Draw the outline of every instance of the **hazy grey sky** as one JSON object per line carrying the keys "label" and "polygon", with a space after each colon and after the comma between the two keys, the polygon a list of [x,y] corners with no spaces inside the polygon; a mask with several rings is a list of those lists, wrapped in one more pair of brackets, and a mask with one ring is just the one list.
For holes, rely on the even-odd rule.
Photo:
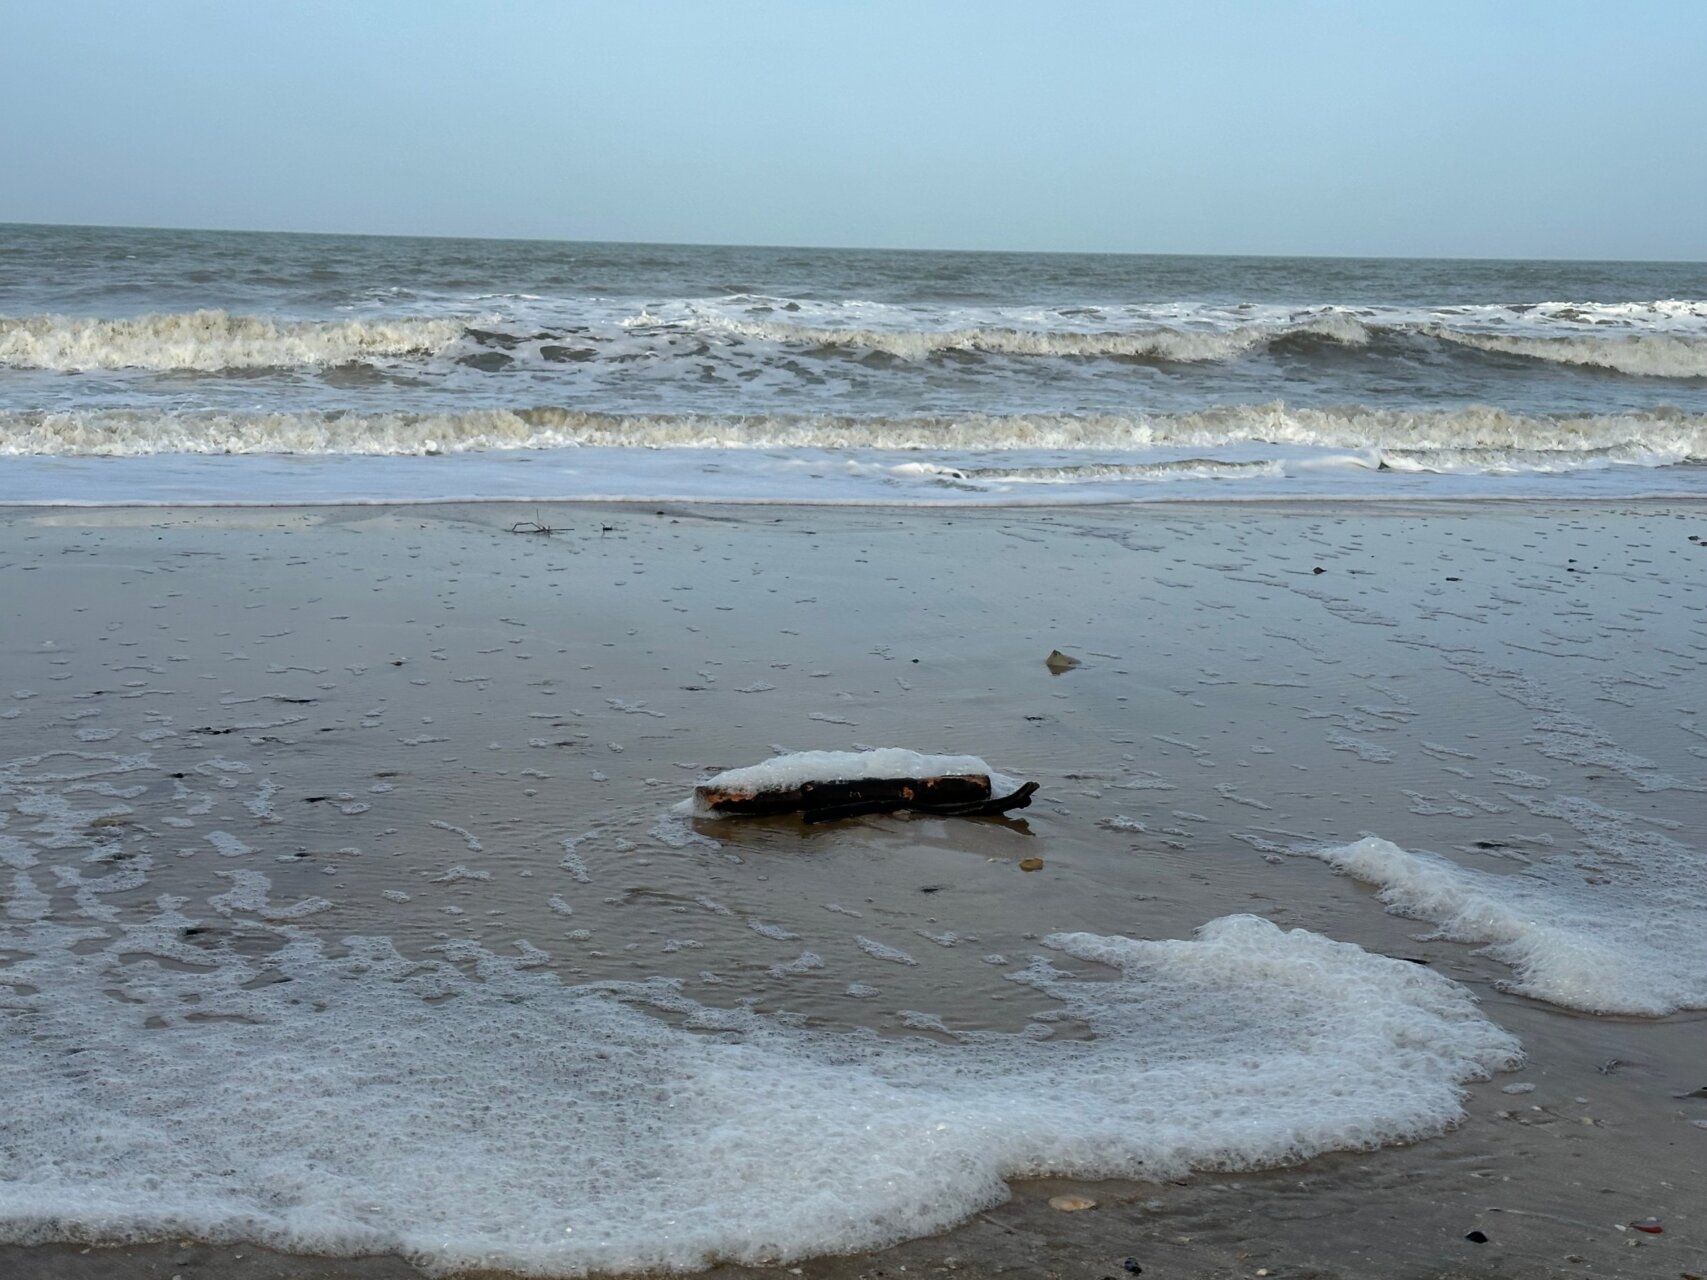
{"label": "hazy grey sky", "polygon": [[0,220],[620,240],[1163,252],[1707,258],[1707,4],[1700,0],[1510,0],[1109,3],[895,0],[611,0],[604,2],[385,0],[0,0]]}

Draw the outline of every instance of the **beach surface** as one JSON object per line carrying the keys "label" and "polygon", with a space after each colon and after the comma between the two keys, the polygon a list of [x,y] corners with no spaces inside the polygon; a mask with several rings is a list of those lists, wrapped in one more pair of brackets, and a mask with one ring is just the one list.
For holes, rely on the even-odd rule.
{"label": "beach surface", "polygon": [[[1611,503],[1191,504],[1082,509],[922,510],[647,505],[13,509],[0,513],[0,852],[15,880],[0,901],[16,928],[93,930],[63,954],[89,956],[125,929],[168,931],[134,990],[96,976],[65,987],[0,966],[0,1009],[21,1044],[48,1001],[63,1030],[73,999],[146,1007],[134,1042],[274,1018],[248,1005],[272,956],[312,946],[351,988],[367,967],[438,963],[537,1003],[542,982],[576,987],[685,1041],[863,1033],[919,1070],[1000,1044],[1017,1126],[1096,1128],[1074,1096],[1103,1077],[1049,1072],[1044,1048],[1094,1043],[1098,1019],[1060,994],[1106,984],[1110,966],[1050,938],[1188,939],[1207,922],[1250,914],[1463,984],[1487,1025],[1522,1042],[1521,1067],[1440,1070],[1446,1107],[1390,1124],[1419,1138],[1396,1146],[1367,1115],[1318,1133],[1320,1153],[1271,1167],[1239,1116],[1157,1178],[1012,1178],[1010,1198],[953,1182],[911,1219],[926,1235],[873,1251],[853,1226],[777,1240],[777,1266],[722,1264],[709,1275],[1391,1276],[1675,1276],[1707,1273],[1706,895],[1700,818],[1707,779],[1707,504],[1658,500]],[[288,1100],[227,1102],[255,1130],[249,1147],[153,1167],[158,1140],[125,1130],[148,1195],[107,1199],[116,1167],[67,1142],[154,1104],[145,1087],[99,1071],[0,1132],[57,1170],[51,1206],[0,1185],[0,1275],[34,1280],[401,1277],[434,1270],[430,1228],[352,1198],[291,1233],[289,1203],[340,1167],[337,1061],[319,1090],[313,1064],[278,1057],[241,1069],[297,1071],[313,1122],[299,1131]],[[691,824],[668,812],[706,775],[785,751],[893,746],[973,755],[1042,786],[1034,806],[1003,821],[874,817],[810,828],[788,819]],[[1378,1053],[1273,1074],[1289,1051],[1237,983],[1198,989],[1156,1016],[1160,1036],[1212,1040],[1216,1072],[1247,1071],[1263,1106],[1307,1117],[1354,1093],[1385,1117]],[[412,1087],[462,1098],[416,1120],[484,1143],[466,1091],[534,1145],[488,1148],[475,1170],[549,1169],[572,1102],[501,1075],[502,1053],[441,1060],[426,1033],[386,1060],[436,1063]],[[710,1129],[679,1148],[723,1216],[751,1212],[746,1169]],[[489,1216],[492,1275],[551,1269],[466,1170],[469,1214]],[[778,1153],[814,1143],[814,1107],[777,1086]],[[1158,1103],[1181,1115],[1220,1115],[1183,1071]],[[322,1163],[281,1170],[261,1157],[307,1132]],[[337,1257],[389,1232],[414,1241],[413,1257]],[[1347,1000],[1346,1025],[1372,1038],[1393,1018]],[[661,1094],[641,1128],[669,1148],[672,1102]],[[607,1199],[646,1205],[612,1163]],[[446,978],[434,1014],[475,997]],[[1053,1166],[1096,1169],[1094,1142]],[[211,1180],[173,1209],[174,1178]],[[374,1119],[369,1145],[413,1138]],[[614,1043],[641,1024],[602,1014]],[[1063,1194],[1096,1202],[1079,1213],[1049,1207]],[[1371,1000],[1398,980],[1369,969]],[[376,959],[348,939],[389,939]],[[490,1079],[449,1079],[476,1060]]]}

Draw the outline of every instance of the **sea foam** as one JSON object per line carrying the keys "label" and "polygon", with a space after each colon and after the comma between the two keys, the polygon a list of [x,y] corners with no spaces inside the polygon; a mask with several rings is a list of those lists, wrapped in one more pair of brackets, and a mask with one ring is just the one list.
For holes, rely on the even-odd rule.
{"label": "sea foam", "polygon": [[0,455],[139,456],[176,453],[249,454],[410,455],[516,449],[583,448],[941,451],[1125,451],[1155,448],[1212,450],[1250,444],[1366,451],[1368,465],[1418,470],[1527,469],[1625,463],[1654,465],[1707,459],[1707,416],[1665,409],[1605,415],[1523,415],[1485,406],[1429,411],[1305,408],[1276,404],[1224,406],[1176,414],[1043,414],[919,416],[616,414],[547,407],[432,413],[149,411],[124,409],[0,412]]}
{"label": "sea foam", "polygon": [[456,341],[465,332],[462,322],[436,318],[401,318],[329,321],[272,319],[208,311],[155,314],[122,319],[101,319],[50,315],[0,319],[0,366],[66,371],[128,369],[217,371],[227,369],[312,367],[342,364],[369,358],[429,354]]}
{"label": "sea foam", "polygon": [[1515,874],[1494,874],[1467,868],[1430,853],[1409,851],[1373,835],[1348,845],[1309,851],[1309,855],[1380,890],[1379,897],[1396,913],[1434,923],[1444,939],[1484,944],[1486,953],[1515,972],[1512,991],[1562,1006],[1598,1014],[1664,1015],[1685,1008],[1707,1008],[1707,892],[1702,891],[1703,856],[1657,833],[1626,833],[1625,844],[1640,842],[1640,850],[1608,848],[1622,826],[1608,810],[1574,815],[1591,833],[1600,830],[1602,848],[1593,856],[1560,855]]}
{"label": "sea foam", "polygon": [[698,316],[697,323],[714,332],[786,344],[859,349],[915,361],[955,352],[1021,357],[1116,358],[1173,363],[1191,363],[1226,360],[1292,338],[1314,338],[1355,347],[1368,343],[1368,330],[1354,317],[1336,313],[1293,324],[1253,325],[1224,328],[1195,328],[1147,326],[1121,332],[991,326],[962,329],[818,327],[775,321],[755,321],[711,313]]}
{"label": "sea foam", "polygon": [[[185,944],[192,921],[178,900],[97,948],[98,930],[16,918],[0,934],[4,1053],[0,1055],[0,1238],[21,1242],[196,1237],[320,1254],[400,1253],[435,1276],[483,1266],[541,1275],[758,1263],[875,1246],[940,1230],[1006,1197],[1005,1178],[1048,1175],[1176,1178],[1193,1169],[1253,1169],[1437,1134],[1461,1119],[1461,1084],[1517,1064],[1517,1042],[1482,1016],[1465,989],[1429,971],[1245,915],[1215,920],[1187,942],[1067,934],[1045,940],[1063,954],[1114,968],[1112,981],[1070,976],[1039,960],[1013,974],[1092,1028],[1094,1039],[1042,1043],[1023,1035],[969,1034],[954,1042],[813,1032],[739,1010],[701,1008],[666,982],[590,990],[460,942],[429,963],[403,958],[386,939],[347,937],[333,955],[294,926],[257,923],[284,944],[264,959]],[[670,1023],[633,1006],[649,1002],[673,1011]]]}

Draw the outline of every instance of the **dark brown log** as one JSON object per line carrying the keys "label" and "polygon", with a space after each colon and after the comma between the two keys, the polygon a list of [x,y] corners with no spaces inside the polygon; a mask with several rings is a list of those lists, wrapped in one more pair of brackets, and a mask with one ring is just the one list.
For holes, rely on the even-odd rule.
{"label": "dark brown log", "polygon": [[1028,782],[1010,795],[1003,797],[990,796],[982,800],[962,803],[907,802],[890,799],[875,799],[822,808],[803,810],[801,819],[807,823],[818,823],[875,813],[887,813],[902,810],[936,816],[956,816],[971,817],[1000,815],[1013,809],[1028,807],[1039,784]]}
{"label": "dark brown log", "polygon": [[932,777],[808,782],[796,788],[769,790],[698,787],[699,799],[715,812],[730,816],[771,816],[799,812],[806,823],[817,823],[870,814],[908,811],[939,816],[992,816],[1027,807],[1039,785],[1029,781],[1007,796],[994,796],[988,775],[936,776]]}
{"label": "dark brown log", "polygon": [[1007,796],[992,796],[986,800],[965,805],[945,806],[914,806],[917,811],[947,816],[992,816],[1031,806],[1031,796],[1039,789],[1037,782],[1027,782]]}
{"label": "dark brown log", "polygon": [[806,782],[797,788],[773,790],[725,789],[702,786],[696,790],[700,800],[717,813],[735,816],[766,816],[792,812],[831,810],[848,806],[879,805],[885,808],[861,810],[865,812],[888,812],[903,808],[973,805],[989,802],[992,790],[987,774],[912,778]]}

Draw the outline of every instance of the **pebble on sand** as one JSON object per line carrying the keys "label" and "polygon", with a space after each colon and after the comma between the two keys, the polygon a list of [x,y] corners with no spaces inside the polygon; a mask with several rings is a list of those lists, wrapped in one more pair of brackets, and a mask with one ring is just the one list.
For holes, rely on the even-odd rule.
{"label": "pebble on sand", "polygon": [[1048,1203],[1051,1208],[1063,1212],[1077,1212],[1097,1208],[1097,1202],[1087,1197],[1074,1195],[1059,1195],[1050,1198]]}

